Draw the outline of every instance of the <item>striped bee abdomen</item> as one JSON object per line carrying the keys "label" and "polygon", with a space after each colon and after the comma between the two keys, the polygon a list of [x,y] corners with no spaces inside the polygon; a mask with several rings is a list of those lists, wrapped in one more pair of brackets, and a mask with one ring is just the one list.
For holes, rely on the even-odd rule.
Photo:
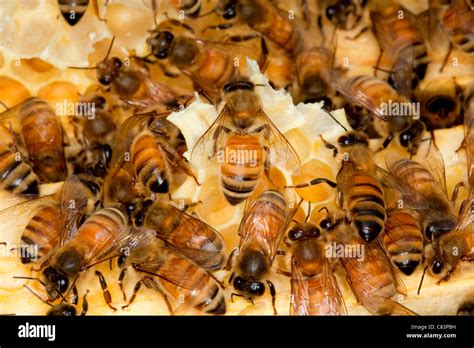
{"label": "striped bee abdomen", "polygon": [[378,181],[373,176],[361,173],[356,173],[352,178],[352,185],[347,193],[346,202],[346,206],[351,218],[353,225],[363,239],[368,242],[374,240],[380,233],[383,230],[385,218],[385,204],[382,187]]}
{"label": "striped bee abdomen", "polygon": [[423,233],[417,219],[411,213],[401,210],[393,210],[387,213],[387,220],[385,226],[385,231],[383,235],[383,243],[392,261],[404,274],[409,275],[413,273],[422,260],[423,254]]}
{"label": "striped bee abdomen", "polygon": [[234,135],[229,138],[225,148],[219,150],[218,157],[218,162],[221,163],[221,181],[224,195],[230,204],[234,205],[240,203],[251,195],[263,172],[264,155],[263,153],[264,149],[259,139],[255,136],[243,135]]}
{"label": "striped bee abdomen", "polygon": [[47,206],[40,209],[29,222],[24,231],[21,238],[22,242],[29,247],[22,250],[21,259],[22,263],[29,263],[37,260],[48,254],[56,245],[59,240],[59,235],[61,231],[61,222],[59,218],[60,214],[60,209],[55,206]]}
{"label": "striped bee abdomen", "polygon": [[135,169],[135,173],[139,181],[150,191],[154,193],[167,193],[169,190],[169,181],[166,169],[167,167],[166,161],[159,149],[156,137],[152,134],[148,132],[145,132],[141,135],[137,136],[131,148],[133,164]]}
{"label": "striped bee abdomen", "polygon": [[37,195],[39,192],[39,186],[38,178],[29,165],[20,158],[17,158],[17,154],[13,152],[8,148],[0,144],[0,187],[15,194],[20,194]]}

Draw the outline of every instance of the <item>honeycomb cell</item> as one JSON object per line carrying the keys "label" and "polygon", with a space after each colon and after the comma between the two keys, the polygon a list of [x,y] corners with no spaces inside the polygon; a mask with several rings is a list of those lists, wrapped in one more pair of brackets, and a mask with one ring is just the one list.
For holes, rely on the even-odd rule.
{"label": "honeycomb cell", "polygon": [[152,28],[153,24],[153,20],[151,12],[143,9],[133,8],[120,4],[110,4],[107,8],[105,18],[107,21],[107,26],[114,36],[129,50],[135,49],[139,55],[140,54],[144,53],[145,44],[145,40],[148,35],[148,30]]}
{"label": "honeycomb cell", "polygon": [[236,208],[228,203],[222,192],[220,185],[220,180],[218,176],[207,177],[203,184],[199,196],[199,200],[201,203],[197,209],[198,214],[208,223],[213,226],[219,226],[229,221],[235,213]]}
{"label": "honeycomb cell", "polygon": [[22,79],[29,82],[41,83],[60,74],[60,71],[52,65],[38,58],[32,58],[30,59],[24,59],[16,60],[12,61],[11,65],[11,69],[14,74],[18,76]]}
{"label": "honeycomb cell", "polygon": [[48,102],[53,108],[58,116],[71,116],[76,114],[76,104],[78,100],[79,96],[79,92],[76,86],[70,82],[60,81],[55,81],[41,88],[38,92],[38,96],[42,98]]}
{"label": "honeycomb cell", "polygon": [[300,130],[295,128],[291,130],[285,134],[286,139],[288,140],[295,150],[299,157],[302,162],[308,159],[311,153],[311,143],[306,137]]}
{"label": "honeycomb cell", "polygon": [[[328,165],[318,160],[314,159],[303,164],[299,170],[292,175],[293,183],[295,185],[308,182],[313,179],[318,178],[325,178],[334,181],[334,177],[333,170]],[[323,183],[322,184],[296,189],[297,194],[301,197],[310,202],[321,202],[326,200],[334,194],[334,189]]]}
{"label": "honeycomb cell", "polygon": [[3,103],[9,107],[11,107],[19,103],[29,97],[30,97],[30,93],[23,84],[15,80],[5,76],[0,76],[0,99]]}

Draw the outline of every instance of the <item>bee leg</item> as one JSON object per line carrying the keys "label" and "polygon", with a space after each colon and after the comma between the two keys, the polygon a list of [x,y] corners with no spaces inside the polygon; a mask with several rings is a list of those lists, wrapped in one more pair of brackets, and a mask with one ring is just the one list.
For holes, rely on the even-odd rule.
{"label": "bee leg", "polygon": [[381,146],[377,151],[378,152],[382,150],[387,148],[394,138],[393,134],[389,134],[385,139]]}
{"label": "bee leg", "polygon": [[276,303],[275,305],[276,299],[276,290],[272,282],[267,280],[267,283],[269,287],[270,292],[272,299],[272,306],[274,311],[274,315],[276,315],[278,314],[276,308]]}
{"label": "bee leg", "polygon": [[312,179],[312,180],[308,182],[290,186],[286,186],[283,188],[302,188],[317,185],[321,183],[325,183],[330,186],[334,188],[336,188],[338,184],[326,178],[318,178],[316,179]]}
{"label": "bee leg", "polygon": [[231,301],[233,304],[234,300],[234,296],[239,297],[245,298],[244,297],[244,295],[236,293],[231,293]]}
{"label": "bee leg", "polygon": [[229,256],[228,260],[226,264],[225,270],[229,271],[232,267],[234,261],[239,249],[237,248],[235,248],[231,253]]}
{"label": "bee leg", "polygon": [[123,295],[123,300],[126,301],[127,301],[127,298],[123,283],[123,280],[125,276],[127,268],[124,268],[121,272],[119,276],[118,283]]}
{"label": "bee leg", "polygon": [[170,314],[170,315],[174,315],[174,311],[170,301],[168,297],[161,287],[155,280],[150,277],[147,276],[143,278],[142,279],[142,280],[146,287],[152,288],[159,292],[161,294]]}
{"label": "bee leg", "polygon": [[377,71],[380,69],[378,69],[382,58],[383,56],[383,50],[380,50],[379,56],[378,56],[375,67],[374,68],[374,74],[375,78],[377,75]]}
{"label": "bee leg", "polygon": [[78,291],[76,286],[74,286],[73,289],[73,295],[71,303],[75,305],[77,305],[78,301]]}
{"label": "bee leg", "polygon": [[115,311],[117,310],[116,308],[111,305],[112,300],[111,295],[108,289],[106,281],[104,277],[101,272],[96,270],[95,273],[98,276],[102,290],[103,290],[103,294],[105,301],[110,308]]}
{"label": "bee leg", "polygon": [[336,157],[338,153],[338,150],[336,146],[328,142],[324,139],[322,135],[320,135],[320,137],[325,147],[333,151],[333,157]]}
{"label": "bee leg", "polygon": [[444,59],[441,67],[440,68],[439,72],[441,73],[444,69],[447,63],[449,57],[452,51],[453,47],[452,43],[450,42],[448,51]]}
{"label": "bee leg", "polygon": [[223,24],[211,26],[208,26],[203,29],[202,29],[201,33],[203,33],[209,29],[214,30],[225,30],[229,29],[234,25],[231,23],[227,23]]}
{"label": "bee leg", "polygon": [[122,305],[122,310],[129,307],[132,304],[136,297],[136,295],[141,287],[141,286],[144,282],[144,278],[140,279],[135,285],[133,292],[127,304],[123,306]]}
{"label": "bee leg", "polygon": [[289,277],[291,277],[291,273],[290,272],[278,269],[277,272],[279,274]]}
{"label": "bee leg", "polygon": [[85,316],[88,310],[88,303],[87,298],[86,298],[89,292],[88,288],[86,291],[86,292],[83,297],[82,304],[82,309],[81,316]]}
{"label": "bee leg", "polygon": [[465,186],[463,182],[458,182],[455,186],[452,193],[451,200],[452,205],[455,205],[459,192],[459,190],[460,188]]}
{"label": "bee leg", "polygon": [[365,27],[359,31],[360,32],[356,34],[356,35],[352,37],[348,36],[345,37],[345,39],[350,40],[355,40],[357,39],[368,30],[369,30],[369,26]]}

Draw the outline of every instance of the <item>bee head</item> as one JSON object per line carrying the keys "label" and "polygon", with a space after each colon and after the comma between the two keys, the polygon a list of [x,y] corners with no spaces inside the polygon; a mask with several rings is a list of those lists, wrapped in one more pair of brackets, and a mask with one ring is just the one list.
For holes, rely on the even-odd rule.
{"label": "bee head", "polygon": [[156,33],[150,37],[146,40],[147,43],[150,47],[153,55],[158,59],[166,59],[169,55],[170,49],[174,40],[174,35],[170,31],[164,30],[165,31],[160,31]]}
{"label": "bee head", "polygon": [[339,137],[337,141],[340,146],[344,148],[345,147],[347,147],[352,146],[357,144],[362,145],[366,147],[369,145],[367,136],[363,133],[359,132],[348,132],[340,137]]}

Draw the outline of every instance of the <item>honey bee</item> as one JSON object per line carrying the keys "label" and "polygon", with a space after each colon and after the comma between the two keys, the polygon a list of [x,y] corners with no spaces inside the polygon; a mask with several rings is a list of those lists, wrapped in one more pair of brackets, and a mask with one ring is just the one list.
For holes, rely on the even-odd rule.
{"label": "honey bee", "polygon": [[331,21],[336,28],[344,30],[351,30],[355,28],[359,23],[362,17],[364,9],[367,3],[367,0],[333,0],[329,1],[319,1],[319,7],[325,11],[325,14],[328,20]]}
{"label": "honey bee", "polygon": [[334,32],[331,38],[326,38],[322,27],[315,22],[310,22],[308,27],[304,24],[295,24],[293,38],[293,54],[295,61],[296,75],[299,88],[296,94],[295,103],[303,102],[310,103],[324,101],[324,108],[328,110],[332,108],[332,100],[327,96],[334,93],[331,82],[331,70],[334,64],[335,42],[335,37]]}
{"label": "honey bee", "polygon": [[[234,65],[234,57],[238,55],[237,46],[233,45],[227,45],[223,42],[215,42],[207,40],[203,40],[187,35],[175,35],[172,31],[165,28],[162,30],[156,29],[151,32],[151,36],[147,39],[147,43],[150,48],[152,55],[159,60],[166,60],[172,67],[177,69],[191,79],[196,89],[205,92],[208,97],[212,99],[217,99],[223,86],[236,75],[238,71]],[[172,77],[177,77],[177,75],[167,70],[162,65],[165,75]],[[263,46],[264,51],[267,46]],[[230,54],[233,51],[235,55]]]}
{"label": "honey bee", "polygon": [[434,244],[435,260],[441,263],[441,267],[447,270],[445,278],[452,274],[457,267],[460,261],[465,261],[470,262],[474,261],[474,198],[471,197],[464,203],[463,208],[460,214],[458,222],[452,230],[440,237],[436,244]]}
{"label": "honey bee", "polygon": [[[145,276],[135,285],[133,293],[124,309],[132,304],[142,284],[159,292],[163,297],[171,314],[177,311],[186,310],[191,307],[209,314],[219,315],[226,313],[226,306],[223,292],[218,283],[207,271],[201,268],[190,259],[184,256],[181,252],[157,237],[155,231],[142,227],[133,236],[124,249],[128,251],[128,256],[124,255],[119,258],[119,266],[124,268],[120,276],[120,283],[123,291],[122,283],[128,266]],[[181,304],[175,310],[170,301],[169,296]],[[195,253],[198,249],[189,248],[191,253]]]}
{"label": "honey bee", "polygon": [[25,195],[33,198],[39,194],[39,180],[29,164],[23,160],[22,154],[17,150],[16,141],[12,132],[2,125],[0,125],[0,188],[11,192],[15,194]]}
{"label": "honey bee", "polygon": [[290,315],[346,315],[347,313],[342,295],[340,291],[325,252],[325,248],[326,244],[319,228],[314,223],[308,222],[309,210],[306,220],[302,223],[297,223],[289,230],[288,235],[289,244],[292,250],[291,267],[291,288],[292,300],[290,306]]}
{"label": "honey bee", "polygon": [[320,227],[326,230],[327,239],[336,243],[346,250],[355,250],[360,249],[363,256],[358,258],[348,254],[340,259],[348,276],[347,280],[358,302],[364,306],[369,312],[375,315],[416,315],[416,314],[391,298],[397,294],[406,294],[406,290],[402,282],[397,277],[387,257],[378,242],[366,243],[359,238],[352,226],[343,221],[332,221],[331,217],[320,222]]}
{"label": "honey bee", "polygon": [[[229,82],[223,87],[223,93],[224,107],[214,122],[198,141],[194,147],[191,156],[195,156],[198,148],[206,148],[210,158],[217,156],[218,162],[220,162],[221,182],[224,195],[230,204],[235,205],[245,200],[251,195],[264,172],[268,175],[271,164],[279,163],[286,168],[293,170],[298,167],[300,162],[297,154],[291,145],[275,126],[263,110],[259,95],[255,91],[255,85],[247,79],[242,78],[238,80]],[[210,150],[208,144],[212,144]]]}
{"label": "honey bee", "polygon": [[[182,154],[186,150],[184,140],[178,128],[164,117],[170,113],[159,114],[151,112],[144,114],[137,114],[130,117],[120,126],[114,145],[114,151],[106,180],[112,185],[116,176],[121,174],[123,183],[129,181],[126,176],[127,172],[133,182],[136,178],[138,182],[144,186],[149,193],[169,193],[172,184],[182,184],[178,177],[178,173],[186,174],[197,180]],[[120,194],[122,188],[118,187],[114,191]]]}
{"label": "honey bee", "polygon": [[[48,316],[64,316],[68,317],[77,315],[77,309],[73,304],[61,302],[61,303],[53,305],[48,301],[44,299],[32,289],[26,285],[23,287],[32,293],[32,294],[42,302],[50,307],[46,314]],[[80,316],[86,316],[88,309],[88,305],[87,296],[90,290],[87,290],[82,299],[82,310]]]}
{"label": "honey bee", "polygon": [[141,210],[135,214],[135,225],[144,227],[155,230],[157,237],[181,251],[183,255],[191,259],[200,267],[211,270],[220,268],[223,263],[224,259],[223,253],[224,243],[222,236],[213,228],[200,220],[186,213],[166,202],[146,200]]}
{"label": "honey bee", "polygon": [[[51,301],[59,297],[63,297],[63,293],[68,292],[72,289],[81,273],[96,264],[112,257],[119,255],[119,248],[129,236],[128,221],[127,215],[120,209],[112,207],[107,207],[96,211],[77,229],[62,230],[57,247],[52,251],[48,259],[47,266],[42,272],[45,282],[48,296]],[[104,277],[100,271],[94,272],[98,276],[104,294],[104,298],[107,304],[111,309],[116,310],[111,304],[111,297]]]}
{"label": "honey bee", "polygon": [[20,213],[23,211],[33,210],[34,214],[30,219],[21,235],[22,247],[21,260],[24,264],[36,261],[42,263],[58,245],[59,238],[63,230],[73,230],[77,229],[82,215],[91,214],[100,202],[100,186],[95,182],[80,178],[76,176],[69,176],[61,188],[57,193],[20,204],[6,209],[1,213],[11,212]]}
{"label": "honey bee", "polygon": [[462,113],[462,90],[456,82],[454,78],[448,79],[441,78],[429,82],[423,89],[421,97],[421,113],[423,121],[430,129],[447,128],[455,124]]}
{"label": "honey bee", "polygon": [[215,13],[225,20],[233,20],[233,22],[216,25],[207,27],[206,29],[216,29],[220,30],[232,27],[234,23],[245,24],[273,42],[279,47],[287,52],[291,52],[292,48],[292,44],[293,26],[287,14],[272,3],[264,0],[221,0],[211,13]]}
{"label": "honey bee", "polygon": [[[408,149],[411,154],[415,154],[422,139],[421,139],[426,127],[418,118],[420,118],[416,111],[409,107],[410,103],[408,99],[401,95],[384,80],[374,77],[366,75],[358,75],[350,78],[342,84],[339,77],[335,84],[336,89],[351,103],[361,106],[368,110],[371,114],[375,116],[373,125],[378,134],[386,137],[382,146],[385,149],[397,134],[401,146]],[[391,115],[385,107],[391,104],[402,106],[407,106],[407,111],[400,115]]]}
{"label": "honey bee", "polygon": [[[438,242],[442,236],[452,230],[455,226],[457,222],[452,205],[447,196],[444,166],[444,163],[440,153],[434,146],[430,146],[429,151],[425,158],[421,158],[416,161],[389,156],[386,157],[386,164],[391,176],[389,179],[402,195],[402,201],[404,205],[417,209],[420,223],[424,236],[425,245],[424,256],[428,268],[431,274],[444,280],[450,273],[448,267],[443,263],[438,254],[437,249]],[[457,196],[453,193],[453,197]]]}
{"label": "honey bee", "polygon": [[[90,0],[57,0],[60,12],[66,21],[70,26],[75,26],[80,20],[83,16],[87,9],[90,2]],[[99,20],[104,21],[104,19],[100,18],[99,14],[99,10],[97,0],[92,0],[93,5],[95,13]],[[108,0],[106,0],[107,4]]]}
{"label": "honey bee", "polygon": [[474,51],[472,22],[474,21],[474,11],[466,0],[454,0],[450,2],[450,6],[444,6],[443,2],[438,0],[429,1],[429,9],[419,15],[419,19],[420,27],[424,32],[431,46],[435,51],[439,51],[445,47],[445,43],[449,42],[446,54],[443,62],[438,72],[442,72],[447,63],[453,49],[455,47],[462,51],[472,55]]}
{"label": "honey bee", "polygon": [[[283,194],[274,190],[265,190],[246,209],[239,227],[240,245],[230,256],[227,268],[230,269],[235,259],[236,267],[229,280],[237,293],[233,293],[232,297],[239,296],[251,301],[254,297],[264,295],[266,287],[264,281],[271,269],[277,249],[292,216],[287,200]],[[275,304],[276,290],[271,280],[266,280],[272,299],[272,304],[275,315],[277,314]]]}
{"label": "honey bee", "polygon": [[393,65],[391,69],[395,73],[391,76],[394,87],[404,96],[409,97],[412,89],[416,88],[419,82],[424,78],[429,60],[426,47],[421,32],[416,28],[416,17],[406,9],[399,5],[394,4],[388,6],[384,4],[379,9],[371,11],[370,16],[373,26],[374,33],[380,47],[381,51],[377,65],[380,61],[383,54],[387,54],[390,58]]}
{"label": "honey bee", "polygon": [[118,57],[109,57],[115,38],[115,36],[112,40],[107,53],[103,60],[96,67],[69,67],[72,69],[81,69],[86,70],[95,69],[97,72],[97,78],[100,84],[108,88],[111,88],[113,92],[117,94],[124,103],[138,109],[143,109],[158,104],[166,104],[174,101],[176,97],[175,93],[164,83],[153,81],[150,76],[150,72],[140,57],[131,57],[137,64],[132,68],[131,64],[126,64]]}
{"label": "honey bee", "polygon": [[74,173],[86,173],[96,177],[105,177],[112,157],[112,148],[109,144],[113,143],[116,134],[117,126],[112,117],[105,109],[106,101],[103,96],[97,95],[92,98],[91,101],[84,101],[81,103],[88,102],[94,105],[94,113],[91,119],[87,118],[80,114],[73,120],[73,124],[75,136],[82,149],[72,159],[74,167]]}
{"label": "honey bee", "polygon": [[[337,182],[333,182],[325,178],[318,178],[314,179],[309,182],[287,187],[300,188],[325,183],[334,188],[337,187],[339,194],[339,206],[346,211],[352,228],[359,233],[360,237],[366,242],[370,242],[377,238],[384,228],[386,216],[384,194],[384,190],[380,181],[377,176],[377,169],[373,157],[373,153],[370,149],[367,136],[360,132],[351,131],[338,138],[337,142],[340,148],[344,153],[344,159],[336,178]],[[338,152],[337,147],[326,142],[327,147],[333,149],[335,156]]]}
{"label": "honey bee", "polygon": [[[12,108],[5,111],[0,114],[0,121],[5,121],[14,118],[19,121],[23,143],[25,143],[29,158],[32,163],[34,172],[39,176],[41,180],[48,182],[57,182],[65,180],[67,172],[63,145],[64,141],[63,131],[59,121],[53,109],[44,101],[39,98],[29,98]],[[28,173],[25,170],[24,174]]]}
{"label": "honey bee", "polygon": [[387,217],[384,231],[382,237],[383,244],[387,252],[393,263],[397,266],[400,271],[406,275],[411,275],[423,260],[423,233],[415,211],[407,209],[391,209],[387,211]]}

